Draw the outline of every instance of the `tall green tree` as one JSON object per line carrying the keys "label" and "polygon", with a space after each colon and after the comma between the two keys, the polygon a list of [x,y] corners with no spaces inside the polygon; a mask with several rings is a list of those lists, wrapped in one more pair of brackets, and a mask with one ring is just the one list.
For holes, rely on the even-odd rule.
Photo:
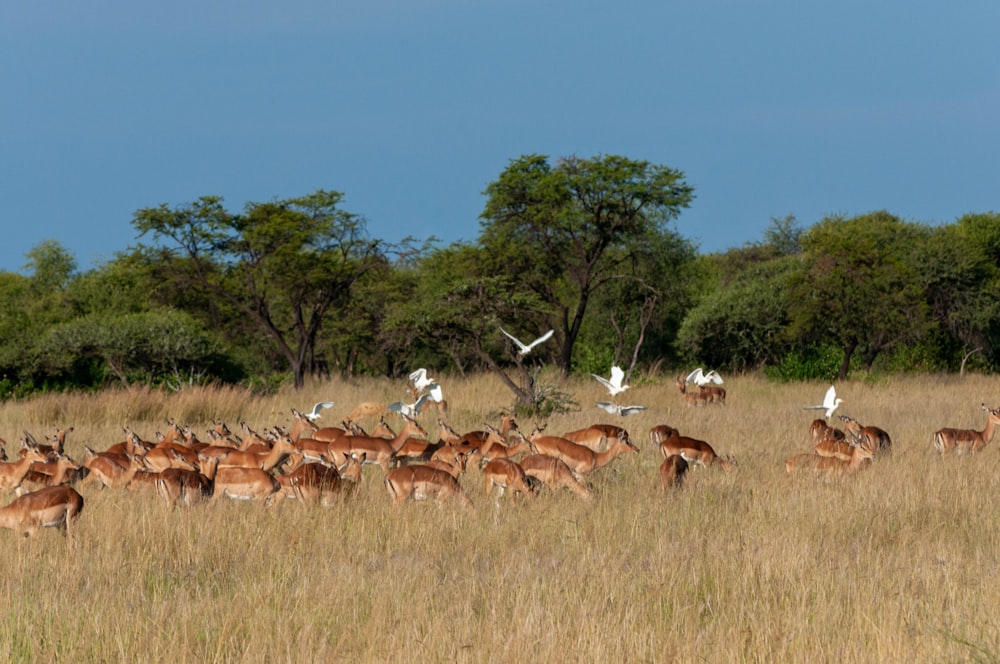
{"label": "tall green tree", "polygon": [[569,156],[552,164],[547,156],[529,155],[513,160],[495,182],[489,184],[485,192],[488,199],[482,216],[480,243],[485,252],[485,273],[509,275],[516,288],[528,290],[549,308],[549,324],[556,329],[561,348],[557,363],[565,375],[571,370],[574,346],[581,331],[592,295],[626,273],[649,233],[671,233],[668,224],[694,199],[693,188],[686,183],[682,171],[614,155],[583,159]]}
{"label": "tall green tree", "polygon": [[920,276],[910,260],[911,249],[922,241],[925,232],[921,225],[904,222],[884,210],[852,218],[829,217],[812,227],[802,240],[805,268],[793,289],[790,315],[793,330],[801,343],[834,343],[843,351],[843,357],[837,377],[845,380],[853,357],[857,353],[868,369],[879,355],[902,344],[915,341],[925,334],[928,323],[927,308]]}
{"label": "tall green tree", "polygon": [[321,332],[330,315],[346,315],[353,286],[367,273],[385,267],[382,242],[368,238],[363,218],[339,208],[342,193],[322,190],[305,196],[265,203],[248,203],[240,215],[225,211],[220,197],[204,197],[195,203],[175,208],[164,205],[137,211],[132,222],[137,231],[152,238],[154,245],[148,248],[158,259],[163,277],[223,303],[242,316],[247,329],[267,336],[285,360],[296,387],[302,387],[306,376],[321,364],[316,354]]}

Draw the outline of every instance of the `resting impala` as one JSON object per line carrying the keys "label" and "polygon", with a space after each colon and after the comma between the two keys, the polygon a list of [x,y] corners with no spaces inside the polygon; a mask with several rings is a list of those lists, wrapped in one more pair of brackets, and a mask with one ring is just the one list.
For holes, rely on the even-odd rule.
{"label": "resting impala", "polygon": [[613,443],[614,439],[621,439],[626,442],[630,442],[628,431],[622,427],[609,424],[596,424],[585,428],[565,433],[563,438],[590,448],[596,452],[604,451],[608,445]]}
{"label": "resting impala", "polygon": [[800,472],[810,472],[816,475],[829,477],[833,476],[850,475],[870,465],[873,454],[871,450],[855,445],[853,445],[850,459],[846,460],[835,457],[825,457],[814,454],[802,454],[796,455],[786,460],[785,466],[787,474],[794,474]]}
{"label": "resting impala", "polygon": [[423,465],[414,465],[395,468],[387,473],[384,481],[388,492],[398,507],[410,500],[432,500],[440,507],[443,501],[451,499],[457,500],[466,508],[472,508],[471,501],[455,478],[447,472]]}
{"label": "resting impala", "polygon": [[845,415],[839,415],[840,419],[845,422],[845,435],[849,437],[858,445],[869,448],[877,455],[883,455],[891,453],[891,438],[887,432],[877,427],[871,426],[863,426],[856,420]]}
{"label": "resting impala", "polygon": [[618,439],[603,452],[595,452],[588,447],[573,442],[560,437],[543,435],[544,426],[537,427],[528,438],[532,443],[538,453],[561,458],[577,476],[589,473],[608,464],[620,455],[628,453],[639,453],[638,449],[629,442]]}
{"label": "resting impala", "polygon": [[488,462],[482,470],[485,486],[485,492],[488,497],[492,491],[493,487],[499,487],[499,493],[501,497],[510,489],[514,498],[518,492],[528,496],[533,495],[524,470],[519,464],[507,458],[497,458]]}
{"label": "resting impala", "polygon": [[532,454],[521,459],[519,464],[527,476],[544,484],[552,489],[565,488],[575,493],[584,499],[589,500],[591,496],[589,489],[576,478],[567,464],[559,458],[542,454]]}
{"label": "resting impala", "polygon": [[26,537],[33,535],[38,529],[46,527],[57,527],[70,539],[72,539],[72,525],[82,512],[84,501],[81,495],[73,488],[66,486],[55,486],[24,494],[0,509],[0,527],[11,529],[21,533]]}
{"label": "resting impala", "polygon": [[661,465],[659,470],[661,485],[666,489],[680,486],[688,469],[689,463],[679,454],[673,454],[666,457]]}
{"label": "resting impala", "polygon": [[726,470],[733,468],[736,464],[732,458],[718,456],[710,444],[704,441],[680,435],[677,430],[668,427],[670,434],[660,439],[659,446],[661,453],[665,459],[672,455],[681,455],[688,464],[696,463],[703,467],[715,464]]}
{"label": "resting impala", "polygon": [[987,423],[984,430],[944,428],[934,433],[934,445],[936,449],[942,456],[953,451],[957,455],[980,452],[993,438],[997,424],[1000,424],[1000,409],[991,409],[984,403],[980,406],[987,414]]}

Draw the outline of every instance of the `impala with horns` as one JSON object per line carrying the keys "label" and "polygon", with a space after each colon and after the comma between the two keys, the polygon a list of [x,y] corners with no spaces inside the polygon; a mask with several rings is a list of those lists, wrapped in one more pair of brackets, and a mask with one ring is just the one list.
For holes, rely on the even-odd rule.
{"label": "impala with horns", "polygon": [[576,478],[569,466],[560,458],[542,454],[532,454],[521,459],[519,464],[528,477],[541,483],[552,489],[565,488],[575,493],[585,500],[589,500],[591,496],[588,488]]}
{"label": "impala with horns", "polygon": [[455,477],[449,473],[436,468],[420,465],[397,467],[386,474],[384,483],[389,494],[397,506],[401,506],[410,500],[418,501],[432,500],[440,507],[444,501],[451,500],[457,501],[467,508],[473,507],[471,501]]}
{"label": "impala with horns", "polygon": [[940,455],[951,453],[958,455],[980,452],[990,443],[995,433],[996,426],[1000,423],[1000,409],[991,409],[984,403],[980,406],[987,415],[987,422],[984,430],[945,428],[941,429],[934,434],[934,446]]}
{"label": "impala with horns", "polygon": [[685,377],[685,383],[692,382],[697,386],[699,395],[703,397],[706,403],[715,403],[725,405],[726,392],[725,388],[721,387],[724,381],[721,377],[715,370],[711,370],[705,374],[700,366]]}
{"label": "impala with horns", "polygon": [[619,456],[630,453],[639,453],[638,449],[629,442],[618,439],[607,447],[604,452],[595,452],[590,448],[557,436],[547,436],[543,434],[544,426],[537,426],[528,439],[534,446],[538,453],[556,457],[562,459],[577,476],[590,473],[597,469],[605,466]]}
{"label": "impala with horns", "polygon": [[84,502],[83,498],[73,487],[63,486],[55,486],[24,494],[0,509],[0,527],[8,528],[29,537],[43,527],[57,527],[72,541],[72,525],[83,510]]}
{"label": "impala with horns", "polygon": [[686,404],[690,406],[702,406],[709,403],[710,398],[707,394],[703,394],[700,390],[697,392],[692,392],[688,391],[685,377],[682,373],[676,380],[676,384]]}

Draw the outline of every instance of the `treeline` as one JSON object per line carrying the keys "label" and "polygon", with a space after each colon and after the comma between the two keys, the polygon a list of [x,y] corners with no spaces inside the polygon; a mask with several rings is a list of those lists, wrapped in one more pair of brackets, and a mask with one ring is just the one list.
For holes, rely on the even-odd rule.
{"label": "treeline", "polygon": [[[1000,214],[969,214],[950,224],[931,225],[903,220],[882,211],[851,218],[831,216],[804,230],[793,217],[773,220],[761,241],[722,253],[702,254],[671,223],[695,198],[681,171],[619,156],[559,159],[530,154],[513,160],[488,188],[477,241],[442,246],[432,238],[392,244],[369,236],[363,217],[341,208],[342,193],[321,190],[298,198],[250,204],[235,213],[214,196],[176,207],[162,206],[136,211],[132,223],[142,242],[92,270],[77,272],[75,258],[56,241],[42,242],[28,253],[25,273],[0,273],[0,397],[23,396],[39,390],[87,389],[141,383],[178,389],[190,383],[242,383],[263,391],[288,380],[300,387],[310,375],[402,375],[421,365],[439,372],[496,371],[525,405],[544,397],[534,383],[538,366],[604,374],[613,362],[633,370],[677,369],[697,363],[727,372],[761,369],[778,379],[843,378],[852,372],[996,370],[1000,365]],[[522,358],[499,331],[500,325],[526,342],[553,328],[554,337]]]}

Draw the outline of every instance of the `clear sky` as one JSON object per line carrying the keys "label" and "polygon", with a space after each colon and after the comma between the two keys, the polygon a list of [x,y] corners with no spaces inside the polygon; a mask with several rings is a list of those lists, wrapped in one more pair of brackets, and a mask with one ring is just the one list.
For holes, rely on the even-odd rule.
{"label": "clear sky", "polygon": [[366,217],[370,235],[390,241],[434,235],[447,242],[477,238],[484,191],[514,157],[531,153],[586,157],[616,153],[682,170],[697,196],[675,227],[707,253],[759,240],[772,218],[793,214],[805,227],[831,214],[857,215],[883,208],[909,221],[952,222],[965,213],[1000,210],[1000,4],[994,0],[931,2],[920,0],[733,0],[593,2],[586,0],[180,0],[158,3],[123,0],[47,0],[0,3],[0,270],[21,271],[27,250],[55,238],[88,270],[136,242],[131,217],[141,207],[184,205],[204,195],[222,195],[228,208],[328,189],[345,193],[343,208]]}

